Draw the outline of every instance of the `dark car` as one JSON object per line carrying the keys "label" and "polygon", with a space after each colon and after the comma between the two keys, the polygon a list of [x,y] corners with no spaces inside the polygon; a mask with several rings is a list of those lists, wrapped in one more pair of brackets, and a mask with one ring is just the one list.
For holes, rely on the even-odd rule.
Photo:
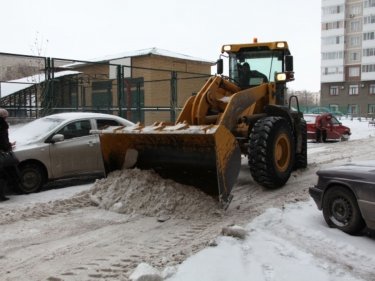
{"label": "dark car", "polygon": [[330,227],[334,227],[350,234],[359,234],[366,226],[370,229],[375,230],[375,160],[344,164],[340,166],[330,168],[322,169],[317,172],[318,177],[318,183],[313,187],[309,187],[309,193],[317,205],[318,209],[323,211],[323,215],[325,220]]}

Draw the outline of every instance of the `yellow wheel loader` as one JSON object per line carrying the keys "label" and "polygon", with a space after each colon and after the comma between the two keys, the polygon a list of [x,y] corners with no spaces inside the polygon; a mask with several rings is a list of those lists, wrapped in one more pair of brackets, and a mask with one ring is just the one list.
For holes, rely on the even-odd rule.
{"label": "yellow wheel loader", "polygon": [[[175,124],[170,125],[160,122],[150,126],[136,125],[132,127],[111,127],[99,132],[102,151],[106,172],[126,168],[153,169],[163,177],[167,177],[184,184],[192,185],[215,197],[227,207],[232,197],[230,193],[238,176],[241,164],[241,155],[247,156],[251,175],[255,182],[268,188],[277,188],[283,186],[288,180],[293,170],[307,167],[307,144],[306,123],[299,109],[297,96],[285,101],[286,82],[294,80],[293,61],[287,42],[276,42],[258,43],[255,39],[253,43],[224,45],[221,56],[217,63],[217,74],[209,78],[200,91],[187,100]],[[227,74],[223,75],[225,61]]]}

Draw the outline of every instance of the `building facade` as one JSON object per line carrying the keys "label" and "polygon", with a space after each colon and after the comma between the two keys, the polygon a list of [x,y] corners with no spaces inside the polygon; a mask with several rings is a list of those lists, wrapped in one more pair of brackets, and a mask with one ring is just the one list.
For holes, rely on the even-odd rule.
{"label": "building facade", "polygon": [[321,105],[331,108],[332,111],[339,111],[357,116],[373,116],[375,113],[375,0],[322,0],[321,37]]}
{"label": "building facade", "polygon": [[[214,62],[177,53],[157,48],[152,48],[113,55],[91,61],[83,61],[48,58],[41,58],[42,65],[34,70],[31,75],[24,77],[18,70],[30,65],[29,61],[35,58],[12,54],[13,60],[21,60],[17,64],[0,70],[0,74],[4,72],[4,77],[13,77],[12,81],[0,79],[0,107],[6,108],[10,113],[10,117],[25,117],[36,118],[54,113],[70,111],[90,111],[114,114],[124,117],[134,122],[140,122],[148,125],[157,121],[174,122],[188,98],[200,90],[211,75],[211,67]],[[9,54],[0,54],[0,66],[8,59]]]}

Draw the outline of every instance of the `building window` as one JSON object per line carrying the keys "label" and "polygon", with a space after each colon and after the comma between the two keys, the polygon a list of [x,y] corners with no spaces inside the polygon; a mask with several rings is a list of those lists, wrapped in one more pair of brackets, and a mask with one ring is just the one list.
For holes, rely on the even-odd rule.
{"label": "building window", "polygon": [[335,5],[333,6],[325,7],[322,9],[322,13],[325,15],[336,14],[338,14],[344,11],[344,5]]}
{"label": "building window", "polygon": [[357,32],[361,30],[360,20],[359,22],[359,20],[355,20],[355,21],[350,22],[350,31],[353,32]]}
{"label": "building window", "polygon": [[328,37],[323,37],[322,40],[322,44],[325,45],[332,45],[343,44],[344,42],[344,36],[330,36]]}
{"label": "building window", "polygon": [[365,16],[364,19],[364,24],[371,24],[375,23],[375,15],[368,15],[370,16]]}
{"label": "building window", "polygon": [[329,107],[332,113],[333,112],[334,113],[335,112],[339,112],[339,105],[335,104],[330,104]]}
{"label": "building window", "polygon": [[354,4],[356,5],[352,5],[350,8],[350,15],[354,15],[352,16],[359,15],[361,12],[361,4]]}
{"label": "building window", "polygon": [[110,81],[97,81],[92,83],[92,104],[94,107],[101,108],[109,108],[112,103],[112,82]]}
{"label": "building window", "polygon": [[370,84],[369,87],[369,94],[373,95],[374,93],[375,95],[375,84]]}
{"label": "building window", "polygon": [[350,52],[350,53],[349,57],[351,62],[354,62],[359,60],[359,52]]}
{"label": "building window", "polygon": [[375,38],[375,32],[365,32],[367,33],[363,33],[363,40],[365,41],[370,40],[374,40]]}
{"label": "building window", "polygon": [[365,48],[367,49],[363,49],[363,56],[375,56],[375,48]]}
{"label": "building window", "polygon": [[369,104],[368,107],[368,113],[372,115],[373,117],[375,113],[375,104]]}
{"label": "building window", "polygon": [[375,64],[370,64],[368,65],[362,65],[362,72],[375,72]]}
{"label": "building window", "polygon": [[322,59],[325,60],[329,60],[342,59],[343,57],[343,51],[339,51],[337,52],[332,52],[322,53]]}
{"label": "building window", "polygon": [[358,85],[350,85],[349,88],[349,95],[358,95],[359,93],[359,89]]}
{"label": "building window", "polygon": [[358,105],[354,104],[349,104],[348,107],[348,113],[353,115],[358,114]]}
{"label": "building window", "polygon": [[360,67],[349,67],[349,77],[359,77],[360,75]]}
{"label": "building window", "polygon": [[325,75],[329,75],[342,74],[343,72],[343,67],[336,67],[332,66],[334,67],[323,67],[322,69],[322,73],[320,74]]}
{"label": "building window", "polygon": [[322,23],[322,30],[328,30],[344,28],[344,21],[333,21],[335,22],[330,22]]}
{"label": "building window", "polygon": [[339,93],[338,86],[330,86],[329,92],[331,96],[339,95],[337,94]]}
{"label": "building window", "polygon": [[350,45],[351,47],[355,47],[360,46],[361,40],[360,36],[358,35],[354,36],[351,36],[350,39]]}
{"label": "building window", "polygon": [[365,1],[364,2],[364,7],[366,8],[371,7],[375,7],[375,0],[367,0]]}

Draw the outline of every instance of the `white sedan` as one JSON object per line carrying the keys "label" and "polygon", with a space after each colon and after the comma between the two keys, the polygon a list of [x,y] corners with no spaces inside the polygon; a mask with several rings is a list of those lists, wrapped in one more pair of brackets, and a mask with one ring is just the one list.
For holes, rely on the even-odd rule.
{"label": "white sedan", "polygon": [[35,120],[10,132],[10,142],[17,141],[13,150],[19,161],[20,179],[19,191],[23,193],[31,193],[37,191],[48,181],[64,178],[71,178],[79,176],[96,175],[103,176],[105,172],[101,153],[99,136],[96,134],[90,134],[90,130],[100,130],[108,126],[131,126],[135,124],[118,116],[96,113],[81,112],[77,113],[63,113],[51,115]]}

